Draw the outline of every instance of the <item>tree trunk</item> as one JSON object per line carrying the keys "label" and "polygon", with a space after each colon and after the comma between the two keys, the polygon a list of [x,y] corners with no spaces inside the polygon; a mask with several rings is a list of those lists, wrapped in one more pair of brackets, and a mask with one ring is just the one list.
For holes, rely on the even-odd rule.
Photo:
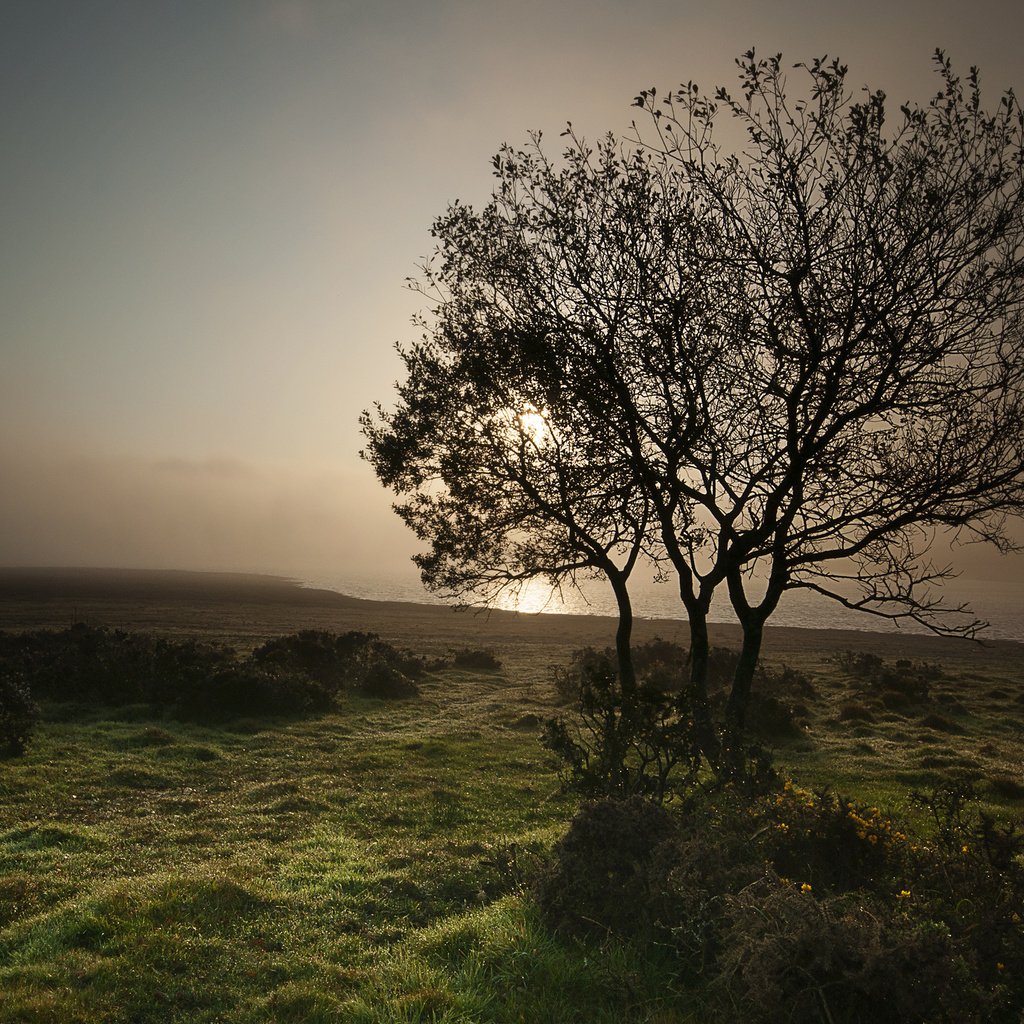
{"label": "tree trunk", "polygon": [[696,604],[688,609],[691,645],[690,654],[690,694],[693,710],[696,741],[700,751],[713,767],[717,767],[720,759],[721,747],[711,716],[708,694],[708,675],[710,655],[710,646],[705,609]]}
{"label": "tree trunk", "polygon": [[633,624],[633,615],[631,603],[625,579],[620,576],[609,574],[610,579],[617,602],[619,618],[615,641],[616,653],[619,676],[623,696],[634,696],[636,689],[636,678],[631,646],[631,639]]}
{"label": "tree trunk", "polygon": [[750,615],[741,622],[743,630],[743,642],[726,709],[726,731],[730,738],[740,736],[745,725],[751,692],[754,673],[758,663],[763,637],[763,618],[758,615]]}

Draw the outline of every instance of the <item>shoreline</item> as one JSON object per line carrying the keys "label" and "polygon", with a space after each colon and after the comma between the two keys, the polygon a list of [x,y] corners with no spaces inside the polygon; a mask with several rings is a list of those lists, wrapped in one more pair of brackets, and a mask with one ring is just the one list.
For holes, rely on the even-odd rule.
{"label": "shoreline", "polygon": [[[0,631],[17,632],[42,628],[63,628],[77,622],[178,636],[190,635],[242,646],[253,646],[270,637],[305,629],[335,631],[364,630],[429,654],[469,645],[494,648],[512,669],[548,654],[553,664],[583,646],[605,647],[613,644],[616,619],[610,616],[460,609],[447,605],[365,599],[303,585],[299,580],[281,576],[177,570],[135,570],[29,567],[0,569]],[[1022,663],[1024,644],[1003,638],[977,642],[918,633],[768,625],[765,629],[764,658],[800,666],[812,665],[841,650],[871,651],[889,659],[933,661]],[[633,637],[638,644],[658,636],[688,645],[686,619],[636,619]],[[712,645],[739,647],[740,628],[732,623],[709,623]]]}

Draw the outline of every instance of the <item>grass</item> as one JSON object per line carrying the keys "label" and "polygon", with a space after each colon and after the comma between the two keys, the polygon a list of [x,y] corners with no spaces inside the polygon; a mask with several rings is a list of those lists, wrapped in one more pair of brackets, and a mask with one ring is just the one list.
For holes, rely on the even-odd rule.
{"label": "grass", "polygon": [[495,682],[452,670],[428,681],[422,700],[389,703],[351,698],[339,713],[304,721],[265,723],[237,721],[220,730],[145,718],[54,708],[23,757],[4,762],[0,788],[0,1017],[4,1021],[519,1021],[528,995],[531,1019],[608,1021],[654,1019],[647,1010],[662,1004],[657,963],[644,951],[561,942],[542,927],[509,866],[512,843],[521,862],[547,847],[563,831],[572,809],[532,732],[517,729],[492,707]]}
{"label": "grass", "polygon": [[[681,1022],[701,1020],[700,993],[673,989],[668,953],[615,940],[567,941],[552,934],[519,884],[521,873],[565,831],[575,807],[536,740],[538,718],[551,712],[550,693],[507,670],[482,672],[451,668],[428,677],[418,699],[388,703],[348,696],[337,713],[296,721],[235,721],[216,729],[154,717],[142,706],[117,712],[54,705],[23,757],[0,762],[0,1021],[6,1022],[471,1022]],[[928,702],[894,708],[837,666],[819,659],[802,731],[779,745],[779,763],[807,786],[827,784],[875,804],[902,807],[909,788],[925,788],[957,772],[975,777],[990,808],[1018,818],[1022,807],[1021,674],[1011,662],[957,669],[932,680]]]}

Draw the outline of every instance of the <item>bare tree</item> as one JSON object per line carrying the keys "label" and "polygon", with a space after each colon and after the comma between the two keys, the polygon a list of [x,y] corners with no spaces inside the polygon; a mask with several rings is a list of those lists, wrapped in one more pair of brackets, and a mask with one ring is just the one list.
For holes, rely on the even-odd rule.
{"label": "bare tree", "polygon": [[[689,449],[688,471],[666,482],[700,508],[710,524],[700,587],[714,589],[723,580],[744,630],[744,647],[729,703],[731,727],[741,728],[765,624],[786,590],[802,588],[879,617],[914,620],[940,633],[973,635],[979,623],[952,615],[932,587],[952,574],[927,556],[935,530],[1009,549],[1007,518],[1021,514],[1024,491],[1024,370],[1020,330],[1024,282],[1024,120],[1011,92],[992,114],[982,108],[976,69],[963,85],[942,53],[935,55],[942,88],[925,106],[902,106],[894,128],[887,128],[885,96],[875,91],[854,102],[846,88],[846,68],[835,62],[797,66],[805,88],[792,96],[779,56],[760,61],[751,50],[739,63],[742,99],[720,89],[711,101],[690,84],[658,104],[652,89],[635,101],[652,115],[655,133],[646,146],[666,160],[686,207],[700,211],[705,228],[691,257],[730,283],[731,311],[712,388],[704,392],[710,426]],[[715,125],[724,115],[745,129],[741,153],[724,155],[715,144]],[[690,564],[680,575],[690,589]]]}
{"label": "bare tree", "polygon": [[[742,99],[720,90],[711,99],[689,84],[660,102],[650,89],[635,101],[651,116],[652,129],[622,144],[610,136],[591,149],[570,130],[560,162],[547,159],[537,136],[525,150],[506,148],[494,159],[494,197],[480,213],[456,203],[434,226],[438,251],[416,286],[432,299],[422,342],[403,353],[407,370],[396,410],[364,418],[369,457],[384,482],[406,498],[397,508],[432,550],[418,559],[427,584],[467,597],[525,577],[572,582],[580,573],[604,574],[619,598],[623,686],[630,686],[628,580],[641,555],[676,576],[691,635],[690,679],[699,740],[713,763],[723,756],[707,698],[708,616],[714,594],[724,589],[743,626],[744,641],[724,727],[731,740],[742,728],[765,624],[787,590],[802,588],[871,614],[923,623],[938,632],[973,635],[978,623],[950,617],[933,588],[951,574],[927,556],[935,530],[1009,549],[1006,521],[1024,508],[1024,362],[1019,343],[1024,287],[1024,122],[1011,92],[992,114],[982,108],[975,70],[963,85],[939,54],[940,91],[924,106],[904,106],[890,130],[882,93],[849,96],[844,66],[818,61],[797,70],[804,87],[792,94],[779,57],[759,61],[752,51],[739,61]],[[743,146],[733,154],[718,147],[715,131],[722,118],[742,128]]]}

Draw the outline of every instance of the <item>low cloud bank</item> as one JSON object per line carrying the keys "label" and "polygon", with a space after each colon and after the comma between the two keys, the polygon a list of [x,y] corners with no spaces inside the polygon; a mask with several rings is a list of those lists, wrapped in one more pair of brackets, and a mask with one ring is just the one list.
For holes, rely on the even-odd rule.
{"label": "low cloud bank", "polygon": [[234,570],[238,571],[367,573],[406,566],[416,543],[390,510],[388,498],[367,468],[364,474],[321,466],[281,466],[255,464],[229,457],[136,459],[62,453],[0,453],[0,478],[5,481],[0,506],[0,565],[76,565]]}

